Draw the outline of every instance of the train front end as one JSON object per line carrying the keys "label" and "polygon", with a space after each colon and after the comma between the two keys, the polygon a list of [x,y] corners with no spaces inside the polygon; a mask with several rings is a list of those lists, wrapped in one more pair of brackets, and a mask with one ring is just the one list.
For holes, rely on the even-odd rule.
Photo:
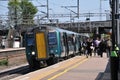
{"label": "train front end", "polygon": [[26,55],[29,65],[31,69],[35,69],[38,68],[36,69],[40,68],[41,64],[41,60],[43,62],[48,59],[48,54],[47,53],[48,49],[47,51],[47,45],[46,32],[44,31],[33,31],[35,32],[30,32],[26,33],[25,38],[25,42],[26,46],[25,44],[26,50]]}

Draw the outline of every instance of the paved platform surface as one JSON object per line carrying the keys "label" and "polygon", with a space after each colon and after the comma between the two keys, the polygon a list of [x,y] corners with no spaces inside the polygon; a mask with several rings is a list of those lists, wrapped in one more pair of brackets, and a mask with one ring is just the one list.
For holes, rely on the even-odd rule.
{"label": "paved platform surface", "polygon": [[[66,74],[63,74],[55,78],[55,76],[59,75],[59,74],[52,76],[47,80],[110,80],[110,75],[105,73],[104,75],[104,72],[108,63],[109,59],[104,57],[103,58],[96,56],[97,57],[92,57],[88,58],[88,60],[79,65],[78,65],[74,68],[73,68],[65,73]],[[45,80],[44,78],[43,80]],[[108,76],[105,76],[106,75]]]}
{"label": "paved platform surface", "polygon": [[[110,77],[110,69],[109,58],[105,57],[107,56],[105,54],[102,58],[98,56],[94,56],[86,58],[85,56],[81,57],[80,55],[80,57],[78,56],[73,58],[59,63],[43,69],[27,74],[11,80],[111,80]],[[118,79],[119,80],[120,80],[120,74]]]}
{"label": "paved platform surface", "polygon": [[[45,77],[42,79],[39,80],[111,80],[110,73],[110,67],[109,58],[106,57],[106,54],[104,54],[104,56],[102,58],[98,56],[94,56],[87,58],[88,60],[84,62],[81,63],[80,61],[80,63],[78,62],[75,64],[66,68],[67,69],[58,70],[57,72],[50,74],[48,75],[50,76]],[[13,49],[9,48],[10,49],[0,49],[0,51],[13,50],[19,49],[17,48]],[[120,80],[120,71],[118,74],[118,80]],[[55,66],[52,67],[51,65],[51,68],[55,68]],[[74,59],[70,60],[71,61]],[[22,47],[21,49],[23,49]]]}
{"label": "paved platform surface", "polygon": [[[110,62],[108,62],[105,70],[103,76],[101,80],[111,80],[111,76],[110,67]],[[120,71],[119,69],[118,76],[118,80],[120,80]]]}

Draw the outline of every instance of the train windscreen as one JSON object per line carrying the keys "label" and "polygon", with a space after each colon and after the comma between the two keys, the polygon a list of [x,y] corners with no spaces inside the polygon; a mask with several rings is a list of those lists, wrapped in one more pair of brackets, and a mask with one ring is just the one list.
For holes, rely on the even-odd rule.
{"label": "train windscreen", "polygon": [[34,45],[34,39],[33,35],[27,35],[27,46],[31,46]]}
{"label": "train windscreen", "polygon": [[57,39],[56,32],[52,32],[48,33],[48,44],[51,45],[56,45],[57,43]]}

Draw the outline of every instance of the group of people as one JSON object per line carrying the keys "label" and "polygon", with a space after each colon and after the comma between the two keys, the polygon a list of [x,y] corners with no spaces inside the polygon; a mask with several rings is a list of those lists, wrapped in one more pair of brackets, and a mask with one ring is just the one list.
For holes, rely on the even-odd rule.
{"label": "group of people", "polygon": [[103,54],[104,52],[107,53],[107,57],[111,56],[110,55],[111,47],[112,47],[112,43],[110,38],[104,39],[100,39],[98,36],[96,39],[88,38],[84,41],[81,43],[82,48],[81,46],[81,52],[86,55],[87,59],[89,57],[87,56],[92,56],[92,53],[94,53],[94,56],[98,56],[97,55],[101,57],[103,57]]}

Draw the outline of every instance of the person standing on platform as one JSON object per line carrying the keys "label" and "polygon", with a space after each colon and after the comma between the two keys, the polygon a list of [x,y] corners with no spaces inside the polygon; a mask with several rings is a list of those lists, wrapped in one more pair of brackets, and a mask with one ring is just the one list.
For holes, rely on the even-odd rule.
{"label": "person standing on platform", "polygon": [[87,54],[86,55],[88,59],[88,56],[92,56],[92,52],[91,45],[92,47],[92,42],[90,38],[88,38],[86,44],[88,45],[86,46]]}
{"label": "person standing on platform", "polygon": [[85,56],[87,51],[86,48],[87,45],[85,39],[82,43],[82,52]]}
{"label": "person standing on platform", "polygon": [[106,42],[107,55],[108,58],[110,55],[110,53],[112,49],[112,43],[109,37],[107,41]]}
{"label": "person standing on platform", "polygon": [[106,48],[105,42],[106,41],[102,40],[101,41],[99,44],[99,48],[98,55],[101,55],[99,56],[103,57],[103,52],[105,52]]}
{"label": "person standing on platform", "polygon": [[96,52],[98,54],[99,45],[100,41],[100,40],[97,36],[97,39],[95,41],[95,49],[94,56],[96,56]]}

